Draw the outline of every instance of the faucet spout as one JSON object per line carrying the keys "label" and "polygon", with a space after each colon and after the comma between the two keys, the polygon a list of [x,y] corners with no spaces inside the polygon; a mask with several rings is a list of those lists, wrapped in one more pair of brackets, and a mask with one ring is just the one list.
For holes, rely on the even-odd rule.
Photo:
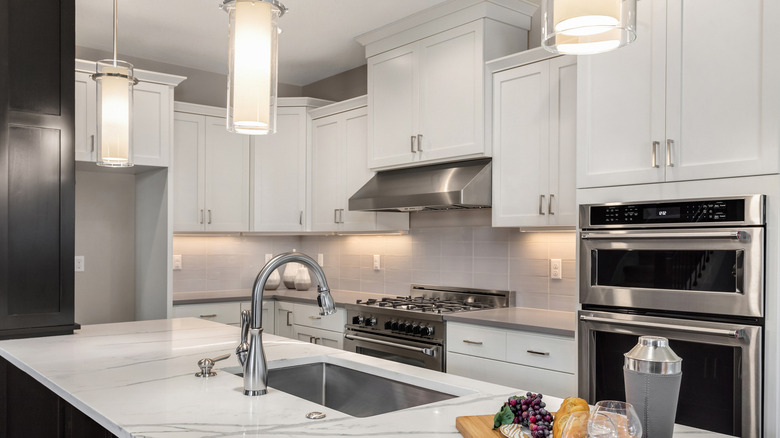
{"label": "faucet spout", "polygon": [[335,313],[335,303],[331,295],[324,272],[318,264],[310,257],[304,254],[295,252],[289,252],[277,256],[270,260],[259,272],[253,285],[251,311],[248,330],[241,331],[248,334],[248,350],[242,364],[244,372],[244,394],[252,396],[262,395],[267,392],[267,364],[262,344],[262,311],[263,291],[270,275],[279,267],[289,262],[298,262],[312,269],[318,282],[318,295],[317,299],[320,310],[320,315],[329,315]]}

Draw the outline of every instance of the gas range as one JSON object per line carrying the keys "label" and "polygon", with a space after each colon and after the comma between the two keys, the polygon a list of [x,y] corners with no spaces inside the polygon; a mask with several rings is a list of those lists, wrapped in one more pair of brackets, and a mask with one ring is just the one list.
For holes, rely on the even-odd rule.
{"label": "gas range", "polygon": [[410,289],[410,295],[405,297],[388,297],[380,299],[359,300],[354,304],[346,304],[347,317],[344,348],[347,350],[433,369],[444,371],[444,346],[446,326],[444,322],[444,315],[448,314],[513,306],[514,293],[507,291],[435,286],[414,284]]}

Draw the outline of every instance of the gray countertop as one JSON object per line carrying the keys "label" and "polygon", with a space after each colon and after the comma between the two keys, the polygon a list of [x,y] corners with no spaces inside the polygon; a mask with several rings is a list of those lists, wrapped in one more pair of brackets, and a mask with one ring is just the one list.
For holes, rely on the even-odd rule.
{"label": "gray countertop", "polygon": [[[459,313],[445,316],[446,321],[475,324],[500,328],[526,331],[570,337],[574,337],[576,329],[576,314],[572,312],[553,311],[549,310],[515,307]],[[190,292],[178,292],[174,293],[173,305],[251,300],[251,289],[237,290]],[[276,290],[264,292],[264,299],[269,299],[316,304],[316,287],[306,291],[288,290],[281,287]],[[338,307],[354,302],[359,299],[394,297],[395,295],[382,294],[341,290],[332,290],[331,293]]]}
{"label": "gray countertop", "polygon": [[576,314],[572,312],[555,311],[538,309],[515,307],[503,308],[445,315],[445,321],[483,325],[501,328],[534,332],[571,337],[575,337],[576,325]]}

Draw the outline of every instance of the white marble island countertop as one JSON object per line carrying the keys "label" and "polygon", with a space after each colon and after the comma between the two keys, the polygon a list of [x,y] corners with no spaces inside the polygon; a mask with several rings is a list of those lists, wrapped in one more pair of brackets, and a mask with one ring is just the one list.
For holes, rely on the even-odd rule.
{"label": "white marble island countertop", "polygon": [[[243,396],[243,379],[219,369],[238,365],[234,357],[217,364],[217,376],[206,379],[194,377],[199,359],[233,352],[237,344],[238,328],[193,318],[84,326],[74,335],[4,341],[0,342],[0,356],[26,372],[114,434],[121,437],[241,437],[254,436],[299,437],[324,436],[387,437],[401,435],[409,437],[460,436],[455,427],[456,416],[491,414],[496,412],[506,397],[523,391],[423,369],[270,335],[265,336],[264,345],[270,369],[315,361],[323,361],[379,374],[384,377],[459,395],[452,399],[366,418],[356,418],[275,390],[271,379],[268,394],[260,397]],[[714,437],[718,435],[678,427],[675,434],[691,434]],[[312,411],[322,411],[328,416],[321,420],[306,420],[303,415]],[[549,410],[556,410],[561,399],[545,396]]]}

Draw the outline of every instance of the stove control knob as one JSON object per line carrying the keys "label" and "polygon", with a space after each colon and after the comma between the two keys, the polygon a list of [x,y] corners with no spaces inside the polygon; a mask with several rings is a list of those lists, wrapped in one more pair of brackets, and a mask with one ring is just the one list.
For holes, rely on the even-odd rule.
{"label": "stove control knob", "polygon": [[393,320],[391,326],[391,330],[396,331],[400,330],[399,329],[399,323],[397,320]]}
{"label": "stove control knob", "polygon": [[410,324],[405,321],[398,324],[398,331],[401,332],[405,332],[406,328],[406,327]]}
{"label": "stove control knob", "polygon": [[352,321],[352,323],[358,325],[362,324],[364,320],[363,316],[353,316]]}
{"label": "stove control knob", "polygon": [[407,323],[405,330],[407,334],[412,334],[414,330],[415,327],[420,327],[415,323],[409,323],[408,325]]}
{"label": "stove control knob", "polygon": [[422,327],[420,332],[421,336],[432,336],[434,333],[434,328],[435,327],[426,325],[427,326]]}
{"label": "stove control knob", "polygon": [[364,324],[368,327],[375,326],[377,325],[377,321],[375,317],[371,316],[373,317],[370,317],[366,318]]}
{"label": "stove control knob", "polygon": [[414,335],[421,335],[421,329],[422,329],[421,325],[414,325],[413,332]]}
{"label": "stove control knob", "polygon": [[[385,322],[384,327],[385,330],[390,330],[392,329],[393,321],[389,320]],[[396,323],[397,325],[397,322]]]}

